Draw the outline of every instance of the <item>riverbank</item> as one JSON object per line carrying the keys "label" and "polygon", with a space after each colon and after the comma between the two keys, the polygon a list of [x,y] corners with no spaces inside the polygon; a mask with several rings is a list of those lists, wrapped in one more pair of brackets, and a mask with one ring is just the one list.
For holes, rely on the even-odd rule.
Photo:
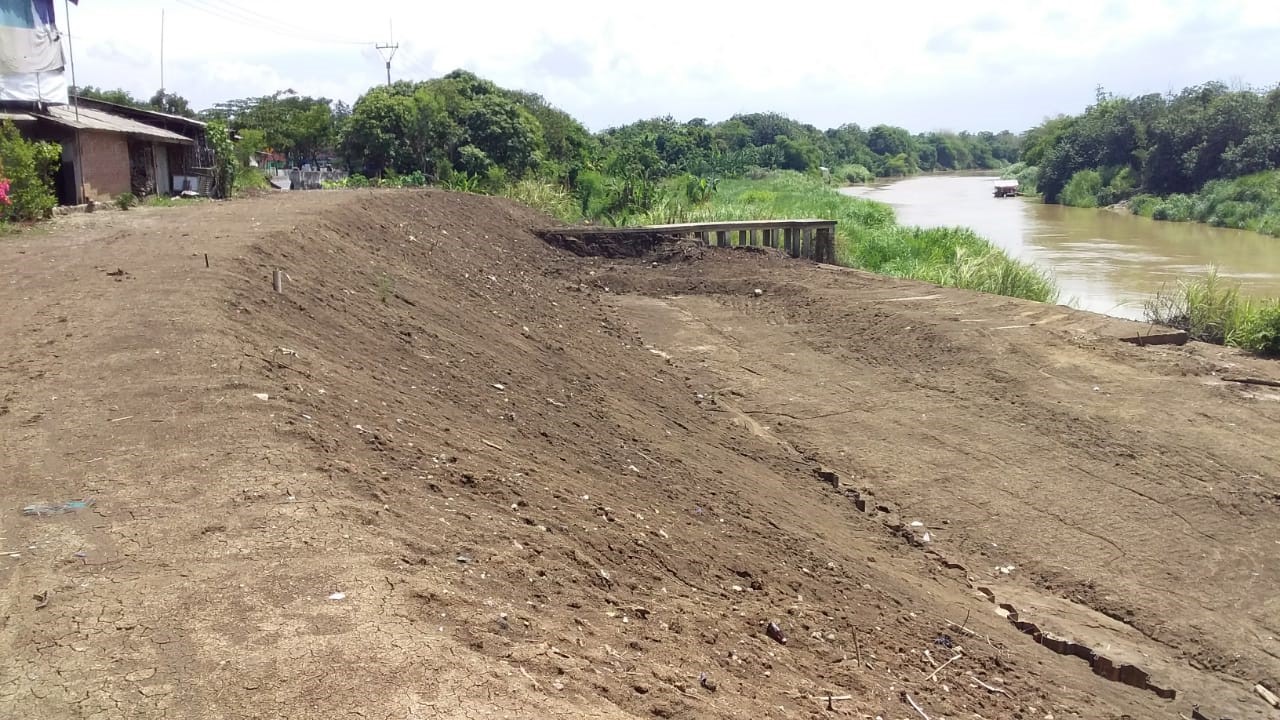
{"label": "riverbank", "polygon": [[1127,204],[1132,213],[1157,220],[1202,222],[1213,226],[1252,231],[1280,238],[1280,171],[1268,171],[1229,180],[1217,180],[1207,183],[1199,192],[1191,194],[1174,194],[1162,197],[1153,195],[1137,195]]}
{"label": "riverbank", "polygon": [[[508,200],[430,190],[287,192],[241,201],[67,216],[0,245],[8,282],[0,285],[0,361],[0,503],[6,508],[0,701],[12,717],[405,717],[463,705],[472,716],[729,719],[769,710],[775,720],[814,718],[831,692],[845,717],[915,717],[903,690],[932,717],[1167,717],[1198,704],[1206,717],[1263,720],[1273,711],[1251,688],[1280,688],[1270,595],[1280,576],[1274,553],[1277,392],[1224,378],[1277,378],[1276,365],[1203,344],[1152,347],[1120,342],[1108,327],[1149,328],[1070,309],[715,247],[681,260],[584,258],[557,251],[528,232],[548,220]],[[89,498],[59,515],[22,514],[20,508]],[[287,272],[283,293],[272,292],[271,269]],[[965,647],[943,657],[941,634]],[[1026,628],[1066,641],[1037,644]]]}
{"label": "riverbank", "polygon": [[638,221],[645,224],[726,220],[816,217],[837,219],[837,255],[839,264],[895,277],[922,280],[944,286],[968,289],[1043,302],[1057,301],[1060,292],[1051,275],[1033,264],[1016,258],[966,227],[924,228],[900,225],[892,207],[886,204],[847,195],[815,178],[793,172],[778,172],[760,180],[742,179],[720,181],[716,192],[704,203],[692,204],[669,192],[669,200]]}

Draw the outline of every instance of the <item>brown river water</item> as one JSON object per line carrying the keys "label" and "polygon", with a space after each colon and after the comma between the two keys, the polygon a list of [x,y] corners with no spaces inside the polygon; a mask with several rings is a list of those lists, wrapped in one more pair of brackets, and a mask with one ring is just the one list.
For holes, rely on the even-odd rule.
{"label": "brown river water", "polygon": [[1051,270],[1062,290],[1060,302],[1091,311],[1129,318],[1142,318],[1143,301],[1164,285],[1176,283],[1179,278],[1203,273],[1216,266],[1220,275],[1239,283],[1246,295],[1262,298],[1280,298],[1280,239],[1244,231],[1221,229],[1198,223],[1162,222],[1114,211],[1065,207],[1022,198],[993,198],[993,176],[942,175],[910,178],[881,185],[845,188],[843,192],[893,205],[900,224],[923,226],[967,226],[1016,256]]}

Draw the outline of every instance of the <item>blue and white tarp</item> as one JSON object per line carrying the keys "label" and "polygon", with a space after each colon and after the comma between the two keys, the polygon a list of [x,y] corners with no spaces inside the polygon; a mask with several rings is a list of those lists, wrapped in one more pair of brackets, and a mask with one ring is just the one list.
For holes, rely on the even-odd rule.
{"label": "blue and white tarp", "polygon": [[67,103],[67,85],[63,73],[65,65],[61,36],[55,20],[53,0],[0,0],[0,100],[55,103]]}

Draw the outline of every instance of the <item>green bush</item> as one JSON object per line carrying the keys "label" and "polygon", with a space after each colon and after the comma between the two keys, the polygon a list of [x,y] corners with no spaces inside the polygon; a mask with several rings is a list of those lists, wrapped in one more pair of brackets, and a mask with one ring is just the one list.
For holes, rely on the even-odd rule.
{"label": "green bush", "polygon": [[708,202],[717,191],[719,180],[715,178],[700,177],[687,173],[682,179],[685,197],[691,202],[696,204]]}
{"label": "green bush", "polygon": [[1255,302],[1241,296],[1238,284],[1225,281],[1213,270],[1205,276],[1181,281],[1173,287],[1164,287],[1145,303],[1145,315],[1149,321],[1184,330],[1195,340],[1232,346],[1268,355],[1280,354],[1280,301]]}
{"label": "green bush", "polygon": [[1251,308],[1233,338],[1239,346],[1264,354],[1273,356],[1280,355],[1280,301],[1273,301]]}
{"label": "green bush", "polygon": [[835,168],[833,172],[833,176],[836,180],[851,184],[865,183],[874,180],[874,174],[862,164],[844,164]]}
{"label": "green bush", "polygon": [[1150,218],[1152,217],[1155,209],[1160,204],[1160,198],[1152,195],[1141,194],[1132,198],[1129,205],[1131,213]]}
{"label": "green bush", "polygon": [[272,187],[265,173],[259,168],[246,165],[239,165],[236,170],[234,184],[235,191],[256,190],[266,190]]}
{"label": "green bush", "polygon": [[235,147],[230,138],[226,125],[222,120],[210,120],[206,128],[208,143],[214,154],[214,164],[212,196],[218,198],[230,197],[235,189],[235,182],[238,166]]}
{"label": "green bush", "polygon": [[117,208],[121,210],[128,210],[138,204],[138,198],[131,192],[127,192],[119,194],[114,197],[113,201]]}
{"label": "green bush", "polygon": [[6,194],[8,203],[0,203],[0,221],[28,221],[44,219],[57,203],[52,181],[61,159],[61,147],[55,143],[30,141],[23,139],[14,125],[8,121],[1,121],[0,126],[0,180],[7,180],[9,184]]}
{"label": "green bush", "polygon": [[1076,172],[1070,179],[1060,194],[1059,199],[1065,205],[1084,208],[1093,208],[1099,205],[1099,195],[1103,187],[1102,175],[1096,170],[1089,169]]}
{"label": "green bush", "polygon": [[1158,220],[1184,222],[1194,218],[1195,201],[1192,196],[1181,194],[1174,194],[1165,198],[1156,205],[1152,212],[1151,218]]}
{"label": "green bush", "polygon": [[347,188],[367,188],[371,186],[370,180],[362,174],[356,173],[347,177],[345,183]]}

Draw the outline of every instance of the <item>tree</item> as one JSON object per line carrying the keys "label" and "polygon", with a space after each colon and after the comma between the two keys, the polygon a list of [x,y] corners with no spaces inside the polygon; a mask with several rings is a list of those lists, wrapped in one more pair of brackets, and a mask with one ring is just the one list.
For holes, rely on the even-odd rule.
{"label": "tree", "polygon": [[184,117],[195,118],[195,113],[191,110],[188,100],[176,94],[168,93],[162,88],[158,90],[147,103],[150,109],[174,115],[179,115]]}
{"label": "tree", "polygon": [[390,89],[378,87],[371,90],[356,101],[341,142],[348,166],[353,172],[360,172],[369,177],[380,176],[388,169],[394,170],[396,161],[404,162],[406,157],[412,157],[413,153],[408,141],[413,131],[415,108],[412,98],[394,93]]}
{"label": "tree", "polygon": [[899,155],[915,155],[915,143],[909,132],[903,128],[885,125],[877,125],[870,130],[868,134],[867,145],[872,152],[883,157],[891,157]]}
{"label": "tree", "polygon": [[220,103],[200,115],[208,119],[222,119],[237,131],[249,128],[262,130],[271,149],[284,155],[292,163],[316,162],[320,155],[333,149],[336,143],[338,123],[335,119],[330,99],[298,95],[289,88],[267,96],[246,98]]}
{"label": "tree", "polygon": [[72,95],[88,99],[101,101],[129,107],[144,108],[147,104],[135,98],[127,91],[122,89],[108,90],[98,88],[94,86],[74,87],[70,91]]}
{"label": "tree", "polygon": [[804,172],[812,168],[817,168],[821,163],[821,155],[817,149],[812,143],[805,139],[794,140],[784,135],[780,135],[775,138],[775,144],[781,157],[778,167]]}
{"label": "tree", "polygon": [[462,123],[472,144],[481,150],[496,164],[518,177],[537,165],[540,160],[539,146],[540,140],[538,123],[529,112],[510,99],[496,94],[490,94],[476,98],[463,118]]}

